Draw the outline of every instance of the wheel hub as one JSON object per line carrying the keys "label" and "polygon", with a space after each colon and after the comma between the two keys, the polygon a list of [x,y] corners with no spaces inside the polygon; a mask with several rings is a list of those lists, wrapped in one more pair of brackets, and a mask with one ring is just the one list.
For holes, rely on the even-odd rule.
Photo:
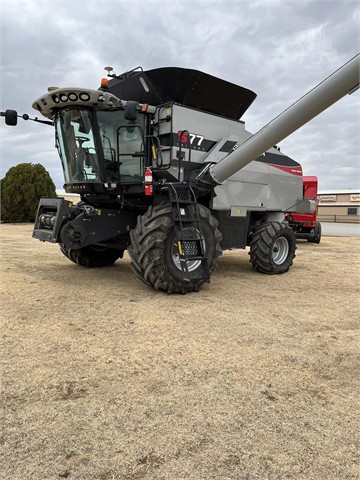
{"label": "wheel hub", "polygon": [[289,244],[288,240],[284,237],[279,237],[274,243],[272,250],[272,258],[275,264],[279,265],[283,264],[286,260],[288,256],[289,252]]}

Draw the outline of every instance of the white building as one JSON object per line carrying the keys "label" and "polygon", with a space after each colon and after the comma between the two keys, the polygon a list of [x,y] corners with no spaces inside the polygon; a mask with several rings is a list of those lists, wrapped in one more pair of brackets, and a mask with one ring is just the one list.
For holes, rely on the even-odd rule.
{"label": "white building", "polygon": [[327,190],[318,191],[318,220],[322,222],[335,222],[360,223],[360,188],[357,189]]}

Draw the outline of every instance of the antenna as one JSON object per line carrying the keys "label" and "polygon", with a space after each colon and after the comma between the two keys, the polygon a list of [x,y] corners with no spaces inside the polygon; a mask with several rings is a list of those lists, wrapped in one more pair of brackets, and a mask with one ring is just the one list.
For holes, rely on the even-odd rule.
{"label": "antenna", "polygon": [[[108,73],[107,76],[112,77],[116,77],[116,73],[114,72],[113,67],[109,66],[105,66],[107,67],[104,67],[104,71],[105,69]],[[112,72],[114,73],[109,73]]]}

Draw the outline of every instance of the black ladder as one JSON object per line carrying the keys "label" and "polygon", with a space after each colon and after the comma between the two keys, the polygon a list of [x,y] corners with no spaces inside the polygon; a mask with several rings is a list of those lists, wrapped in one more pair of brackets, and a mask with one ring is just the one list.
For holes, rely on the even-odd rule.
{"label": "black ladder", "polygon": [[205,241],[201,232],[200,221],[198,213],[196,197],[193,190],[189,185],[180,183],[168,183],[168,189],[172,210],[172,214],[175,232],[175,236],[179,257],[180,266],[183,273],[185,281],[210,280],[210,275],[207,258],[205,254]]}

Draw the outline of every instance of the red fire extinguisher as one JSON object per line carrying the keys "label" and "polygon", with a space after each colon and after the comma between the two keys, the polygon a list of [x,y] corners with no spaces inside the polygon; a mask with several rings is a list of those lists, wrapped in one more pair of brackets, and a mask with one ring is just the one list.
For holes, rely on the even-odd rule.
{"label": "red fire extinguisher", "polygon": [[153,176],[152,171],[150,167],[146,167],[145,172],[145,195],[148,196],[152,196],[153,194]]}

